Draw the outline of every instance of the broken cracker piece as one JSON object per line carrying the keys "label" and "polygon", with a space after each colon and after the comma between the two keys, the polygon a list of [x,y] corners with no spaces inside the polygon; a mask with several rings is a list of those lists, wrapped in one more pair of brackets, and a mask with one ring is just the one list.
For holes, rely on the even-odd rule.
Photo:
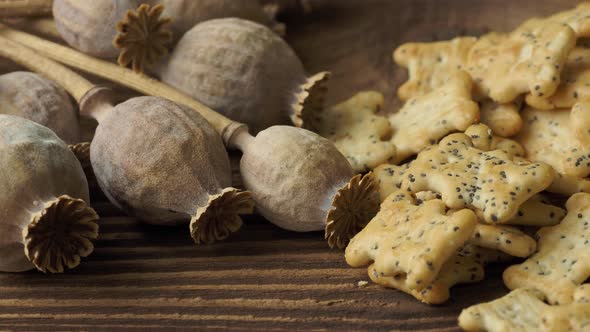
{"label": "broken cracker piece", "polygon": [[407,43],[400,46],[394,51],[393,58],[398,65],[408,69],[408,73],[409,79],[398,90],[398,97],[404,101],[419,96],[424,95],[442,86],[450,79],[456,75],[463,67],[467,61],[468,52],[478,39],[474,37],[459,37],[449,41],[445,41],[428,43]]}
{"label": "broken cracker piece", "polygon": [[548,202],[543,195],[537,194],[521,205],[518,210],[516,216],[507,223],[511,225],[534,226],[539,227],[556,225],[567,215],[565,210]]}
{"label": "broken cracker piece", "polygon": [[472,81],[468,74],[462,71],[440,87],[425,95],[408,100],[404,106],[396,113],[388,117],[394,132],[391,140],[397,149],[397,153],[392,163],[397,164],[421,151],[429,145],[435,144],[437,140],[454,131],[464,131],[472,124],[479,121],[479,107],[471,98]]}
{"label": "broken cracker piece", "polygon": [[560,74],[569,53],[574,48],[576,41],[576,35],[570,26],[559,23],[551,22],[544,24],[536,24],[532,22],[518,28],[509,34],[491,33],[481,37],[471,49],[468,58],[467,70],[471,74],[476,85],[476,90],[478,94],[487,96],[499,103],[508,103],[513,101],[522,94],[530,92],[538,97],[550,96],[556,91],[560,81]]}
{"label": "broken cracker piece", "polygon": [[[540,331],[587,331],[590,326],[590,304],[585,301],[586,297],[581,297],[579,301],[565,305],[552,306],[545,303],[545,295],[540,291],[533,288],[520,288],[496,300],[486,303],[475,305],[463,310],[459,317],[459,326],[467,331],[480,331],[497,332],[512,331],[517,332]],[[580,289],[580,294],[585,294],[586,290]]]}
{"label": "broken cracker piece", "polygon": [[480,103],[480,122],[487,125],[491,129],[493,133],[502,137],[510,137],[516,135],[520,130],[522,126],[522,119],[520,115],[520,101],[503,104],[499,104],[491,100],[487,99]]}
{"label": "broken cracker piece", "polygon": [[527,104],[537,109],[548,110],[559,108],[572,108],[578,102],[590,98],[590,49],[581,47],[576,47],[568,56],[561,75],[561,82],[557,90],[553,95],[540,97],[534,94],[528,94],[526,97]]}
{"label": "broken cracker piece", "polygon": [[465,209],[446,215],[446,206],[441,200],[429,200],[419,206],[415,205],[413,197],[401,190],[390,195],[381,205],[381,210],[369,223],[366,227],[353,238],[346,249],[345,255],[347,263],[353,267],[365,266],[373,263],[378,275],[392,277],[402,283],[406,289],[419,291],[425,288],[434,280],[442,266],[472,235],[477,223],[477,217],[472,211]]}
{"label": "broken cracker piece", "polygon": [[348,100],[319,113],[314,121],[314,130],[320,135],[331,140],[342,154],[347,158],[356,173],[361,173],[371,170],[381,164],[386,162],[396,154],[396,147],[389,140],[393,131],[387,118],[376,114],[383,105],[383,95],[375,91],[365,91],[357,94]]}
{"label": "broken cracker piece", "polygon": [[487,152],[474,148],[470,137],[464,134],[452,134],[443,139],[438,145],[430,147],[421,152],[413,162],[404,176],[402,183],[402,189],[414,193],[426,190],[434,191],[440,193],[445,204],[452,209],[457,209],[469,207],[481,214],[486,223],[505,223],[515,216],[519,207],[531,197],[549,186],[553,180],[554,172],[550,166],[540,163],[514,162],[509,154],[500,150],[496,150]]}
{"label": "broken cracker piece", "polygon": [[566,304],[572,302],[575,289],[585,281],[590,275],[590,194],[580,193],[574,195],[567,201],[566,206],[568,213],[561,223],[555,226],[541,228],[537,233],[538,241],[538,249],[536,253],[521,264],[509,267],[502,275],[507,288],[514,289],[524,287],[534,287],[542,291],[547,297],[550,304]]}
{"label": "broken cracker piece", "polygon": [[524,121],[523,127],[521,131],[515,138],[525,149],[527,153],[526,158],[532,161],[547,163],[553,167],[557,172],[561,174],[584,178],[590,175],[590,145],[583,144],[576,136],[571,122],[569,110],[557,110],[545,111],[527,107],[522,114]]}

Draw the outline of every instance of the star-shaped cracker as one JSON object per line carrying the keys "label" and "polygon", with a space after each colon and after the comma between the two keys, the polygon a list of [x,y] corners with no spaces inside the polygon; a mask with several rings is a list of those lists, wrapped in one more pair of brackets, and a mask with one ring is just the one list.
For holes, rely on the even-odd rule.
{"label": "star-shaped cracker", "polygon": [[491,33],[480,38],[469,52],[467,70],[472,75],[479,94],[487,96],[499,103],[508,103],[513,101],[522,94],[530,92],[537,97],[546,97],[555,93],[560,82],[560,74],[570,51],[574,48],[576,41],[576,36],[572,28],[564,24],[552,22],[544,24],[526,24],[509,34]]}
{"label": "star-shaped cracker", "polygon": [[590,275],[590,194],[580,193],[574,195],[567,201],[566,206],[568,213],[561,223],[555,226],[545,227],[538,231],[538,252],[521,264],[512,266],[505,271],[503,277],[508,288],[513,289],[524,287],[534,287],[541,290],[547,297],[550,304],[566,304],[572,302],[575,288],[583,283]]}
{"label": "star-shaped cracker", "polygon": [[407,193],[400,191],[391,195],[382,203],[380,212],[369,223],[365,228],[352,239],[346,250],[345,256],[348,264],[353,267],[365,266],[374,262],[374,267],[380,276],[393,277],[403,283],[406,289],[420,291],[432,283],[443,265],[472,235],[477,224],[477,217],[472,211],[465,209],[446,215],[446,206],[441,200],[429,200],[418,206],[414,204],[414,199]]}
{"label": "star-shaped cracker", "polygon": [[388,117],[394,132],[392,141],[398,150],[393,163],[396,164],[416,154],[446,135],[455,131],[463,131],[479,120],[479,107],[471,98],[472,81],[467,73],[461,71],[442,86],[427,94],[408,100],[404,106],[396,113]]}
{"label": "star-shaped cracker", "polygon": [[432,283],[420,291],[408,289],[403,281],[394,277],[381,276],[379,272],[371,265],[368,270],[369,276],[373,282],[385,287],[397,289],[406,292],[422,302],[429,304],[440,304],[446,302],[450,297],[450,288],[458,284],[477,282],[483,280],[485,274],[484,270],[484,266],[490,263],[509,260],[510,256],[501,253],[497,251],[483,248],[472,245],[468,245],[458,250],[453,257],[446,262],[441,269],[438,275]]}
{"label": "star-shaped cracker", "polygon": [[400,46],[394,51],[393,58],[398,65],[408,69],[409,79],[398,90],[398,97],[402,100],[406,100],[429,93],[445,84],[448,80],[454,77],[463,67],[467,61],[468,52],[478,39],[474,37],[459,37],[452,40],[429,43],[407,43]]}
{"label": "star-shaped cracker", "polygon": [[571,114],[570,110],[565,109],[546,111],[539,110],[528,107],[524,110],[522,114],[524,121],[522,131],[514,138],[526,149],[526,158],[533,161],[542,162],[549,164],[559,173],[576,177],[584,178],[590,175],[590,145],[584,144],[576,138],[576,132],[570,118]]}
{"label": "star-shaped cracker", "polygon": [[520,130],[522,126],[522,119],[520,115],[520,101],[503,104],[499,104],[488,99],[481,102],[480,107],[480,119],[481,123],[486,124],[492,131],[494,133],[502,137],[510,137],[516,135]]}
{"label": "star-shaped cracker", "polygon": [[557,90],[553,95],[540,97],[534,94],[528,94],[526,98],[527,104],[538,109],[549,110],[559,108],[571,108],[580,101],[590,98],[590,49],[580,47],[576,47],[569,55],[563,69],[561,76],[561,82]]}
{"label": "star-shaped cracker", "polygon": [[322,136],[331,140],[342,154],[347,158],[356,173],[364,172],[372,169],[394,157],[396,153],[396,148],[390,140],[392,129],[387,118],[376,114],[383,106],[383,95],[375,91],[365,91],[357,94],[348,100],[317,114],[314,130]]}
{"label": "star-shaped cracker", "polygon": [[417,159],[413,161],[402,182],[402,189],[415,193],[426,190],[430,190],[440,193],[445,204],[450,208],[455,209],[469,207],[479,213],[487,223],[505,223],[515,216],[519,207],[531,197],[549,186],[553,180],[554,172],[550,166],[540,163],[526,163],[521,161],[515,162],[510,155],[501,150],[483,151],[474,147],[471,138],[464,134],[452,134],[443,139],[438,145],[430,147],[420,153]]}
{"label": "star-shaped cracker", "polygon": [[578,288],[579,298],[573,303],[565,305],[553,306],[546,304],[544,294],[539,290],[532,288],[521,288],[513,291],[505,296],[491,302],[475,305],[463,310],[459,317],[459,326],[468,331],[477,331],[500,332],[508,331],[515,332],[544,331],[587,331],[590,324],[590,304],[586,302],[587,288],[583,286]]}

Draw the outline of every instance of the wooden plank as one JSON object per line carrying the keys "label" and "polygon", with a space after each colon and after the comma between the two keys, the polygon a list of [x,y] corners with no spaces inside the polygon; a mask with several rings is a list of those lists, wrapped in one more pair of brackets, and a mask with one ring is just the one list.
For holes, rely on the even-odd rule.
{"label": "wooden plank", "polygon": [[[283,231],[258,218],[248,218],[242,232],[225,242],[203,247],[193,246],[187,227],[166,228],[145,225],[124,216],[105,201],[94,204],[102,216],[100,239],[96,242],[96,252],[77,269],[62,275],[43,275],[35,271],[19,274],[0,274],[0,330],[41,331],[91,330],[96,331],[168,331],[175,329],[247,331],[258,329],[282,331],[311,329],[346,330],[376,330],[457,331],[456,318],[461,309],[472,304],[493,299],[507,292],[501,281],[502,266],[491,266],[487,272],[488,278],[480,284],[459,286],[452,290],[452,301],[442,306],[425,306],[406,294],[372,285],[360,288],[357,281],[368,280],[365,269],[351,269],[345,264],[341,250],[328,250],[321,233],[297,234]],[[414,40],[424,41],[448,38],[458,34],[478,34],[491,30],[508,30],[529,16],[546,14],[575,5],[578,1],[564,0],[509,1],[505,0],[312,0],[314,10],[310,15],[286,17],[289,29],[288,38],[310,71],[331,70],[334,74],[328,98],[329,104],[341,100],[361,89],[378,89],[387,96],[387,111],[394,111],[400,104],[395,98],[395,89],[406,77],[405,72],[392,64],[391,55],[393,48],[403,42]]]}

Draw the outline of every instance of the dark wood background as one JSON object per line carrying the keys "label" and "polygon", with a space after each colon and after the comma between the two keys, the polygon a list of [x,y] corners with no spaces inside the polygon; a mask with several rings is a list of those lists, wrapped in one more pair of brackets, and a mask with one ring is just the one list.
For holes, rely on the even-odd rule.
{"label": "dark wood background", "polygon": [[[0,330],[41,331],[84,330],[180,330],[187,329],[210,330],[382,330],[455,331],[457,315],[465,307],[503,295],[506,291],[501,281],[502,266],[489,267],[487,280],[479,284],[459,286],[452,290],[452,301],[442,306],[423,305],[404,293],[371,285],[359,288],[358,281],[369,280],[364,269],[352,269],[345,264],[342,251],[328,249],[320,233],[298,234],[283,231],[256,217],[248,218],[241,232],[225,242],[203,247],[193,246],[187,227],[167,228],[148,226],[126,217],[106,202],[96,202],[95,206],[102,217],[95,253],[74,270],[61,275],[44,275],[34,271],[21,274],[0,273]],[[403,42],[447,39],[459,34],[479,34],[491,30],[507,31],[529,16],[546,14],[574,6],[578,1],[566,0],[312,0],[314,11],[306,16],[295,13],[284,18],[288,24],[288,40],[299,54],[310,72],[329,70],[334,73],[328,100],[329,104],[344,99],[362,89],[376,89],[386,94],[387,111],[393,111],[400,105],[395,98],[395,89],[406,77],[405,72],[392,64],[391,55],[393,48]]]}

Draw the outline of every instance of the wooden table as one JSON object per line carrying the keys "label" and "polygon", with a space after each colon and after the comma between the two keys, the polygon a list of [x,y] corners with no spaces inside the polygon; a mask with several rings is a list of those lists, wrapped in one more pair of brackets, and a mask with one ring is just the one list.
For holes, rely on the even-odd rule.
{"label": "wooden table", "polygon": [[[171,228],[147,226],[124,216],[105,201],[94,204],[102,217],[95,253],[74,270],[62,275],[43,275],[37,272],[18,274],[0,274],[0,330],[42,331],[81,330],[157,330],[168,331],[176,329],[223,330],[309,330],[313,329],[372,330],[455,331],[457,316],[461,309],[478,302],[491,300],[507,292],[501,281],[502,266],[489,267],[487,280],[478,284],[454,287],[450,303],[440,306],[423,305],[404,293],[371,285],[359,287],[357,282],[368,279],[365,269],[347,268],[341,251],[328,249],[320,233],[296,234],[283,231],[256,217],[248,218],[242,231],[225,242],[203,247],[193,246],[187,227]],[[331,70],[334,75],[328,101],[335,102],[353,94],[360,89],[376,89],[387,94],[387,111],[396,110],[395,87],[405,79],[406,73],[391,62],[391,50],[402,42],[413,40],[425,41],[449,38],[458,34],[477,34],[491,30],[509,30],[528,16],[546,14],[575,5],[576,0],[318,0],[313,3],[315,11],[304,18],[298,15],[287,17],[290,41],[310,71]]]}

